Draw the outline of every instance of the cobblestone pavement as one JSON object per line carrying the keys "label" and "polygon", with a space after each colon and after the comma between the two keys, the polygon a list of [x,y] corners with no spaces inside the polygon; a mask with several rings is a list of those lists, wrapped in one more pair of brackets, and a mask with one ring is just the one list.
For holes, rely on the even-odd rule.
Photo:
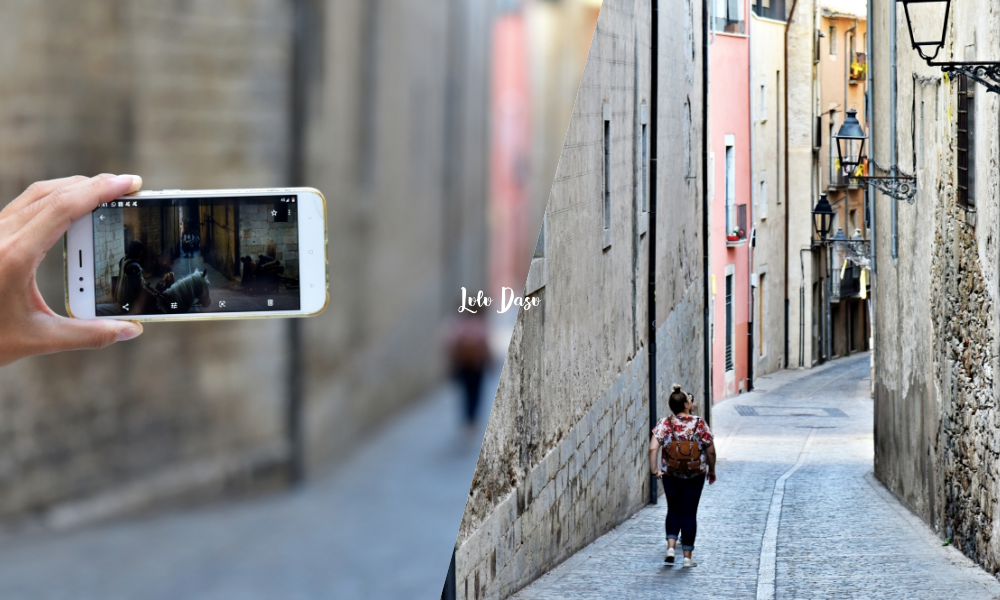
{"label": "cobblestone pavement", "polygon": [[43,533],[0,535],[0,600],[271,600],[439,598],[500,373],[496,369],[484,383],[479,431],[469,437],[458,428],[458,397],[455,388],[440,389],[376,434],[343,465],[296,491],[105,524],[65,534]]}
{"label": "cobblestone pavement", "polygon": [[757,390],[717,404],[712,418],[719,452],[718,483],[706,487],[701,503],[695,557],[700,566],[688,569],[663,564],[665,501],[645,509],[514,596],[520,600],[608,598],[805,599],[834,598],[895,599],[1000,598],[1000,583],[951,547],[942,547],[940,539],[921,521],[899,504],[872,475],[873,449],[868,354],[838,360],[810,371],[784,371],[756,380]]}

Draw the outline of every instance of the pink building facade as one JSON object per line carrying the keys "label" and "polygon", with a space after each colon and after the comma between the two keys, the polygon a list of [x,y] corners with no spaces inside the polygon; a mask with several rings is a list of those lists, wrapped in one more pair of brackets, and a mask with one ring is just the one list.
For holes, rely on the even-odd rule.
{"label": "pink building facade", "polygon": [[749,373],[751,302],[751,239],[752,231],[750,97],[749,72],[750,59],[748,7],[743,0],[714,0],[709,58],[710,78],[709,96],[710,144],[713,185],[710,209],[710,260],[712,387],[713,402],[747,391]]}

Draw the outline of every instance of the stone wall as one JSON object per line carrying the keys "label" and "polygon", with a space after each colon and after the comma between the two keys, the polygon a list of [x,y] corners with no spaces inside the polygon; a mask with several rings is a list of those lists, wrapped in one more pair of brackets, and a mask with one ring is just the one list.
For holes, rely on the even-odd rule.
{"label": "stone wall", "polygon": [[[1000,517],[995,508],[1000,488],[1000,421],[996,410],[999,329],[996,306],[1000,281],[996,241],[1000,235],[1000,174],[995,166],[1000,162],[999,98],[974,82],[976,210],[968,210],[956,202],[957,88],[955,77],[944,78],[939,70],[927,67],[910,48],[903,11],[898,9],[898,25],[896,98],[891,97],[888,35],[892,4],[873,6],[873,156],[884,168],[895,162],[903,172],[917,175],[915,204],[896,204],[897,229],[893,232],[892,201],[880,195],[876,200],[875,358],[875,474],[914,512],[991,573],[1000,570]],[[996,2],[981,1],[953,6],[943,60],[996,60],[1000,34],[980,16],[996,11]]]}
{"label": "stone wall", "polygon": [[[604,0],[546,209],[544,243],[532,263],[528,288],[542,303],[518,316],[456,544],[456,583],[459,599],[506,598],[632,514],[648,500],[649,482],[646,449],[649,437],[647,261],[649,233],[642,225],[641,132],[649,102],[649,2],[645,0]],[[663,414],[671,383],[680,382],[703,402],[703,297],[700,166],[701,124],[697,11],[686,5],[678,14],[683,18],[661,18],[660,64],[688,64],[683,70],[661,70],[658,144],[663,155],[678,147],[690,154],[693,173],[686,171],[687,160],[661,160],[658,176],[657,301],[658,414]],[[605,120],[610,134],[611,176],[610,228],[605,229],[603,206]],[[691,108],[694,130],[685,130],[684,120],[671,117]]]}
{"label": "stone wall", "polygon": [[[326,192],[329,208],[331,302],[326,312],[303,326],[302,364],[288,364],[290,322],[279,320],[148,325],[140,339],[99,351],[35,357],[0,370],[0,515],[26,514],[58,515],[63,524],[137,508],[134,504],[168,500],[191,490],[220,491],[235,483],[283,476],[289,463],[289,370],[304,373],[305,408],[301,417],[309,466],[320,470],[353,448],[360,437],[441,380],[444,361],[434,346],[460,286],[485,289],[485,49],[489,8],[472,1],[242,1],[128,2],[9,2],[0,25],[0,196],[11,200],[33,181],[76,173],[131,172],[144,176],[146,189],[270,187],[289,184],[292,11],[297,5],[309,8],[304,182]],[[39,286],[50,306],[63,310],[62,253],[56,247],[39,270]]]}
{"label": "stone wall", "polygon": [[94,235],[95,271],[95,294],[97,303],[111,303],[115,301],[114,295],[113,278],[117,276],[119,261],[125,256],[124,227],[123,211],[108,211],[105,219],[96,222]]}
{"label": "stone wall", "polygon": [[298,278],[298,240],[296,224],[298,220],[293,216],[289,216],[286,222],[277,221],[275,216],[271,214],[273,206],[264,204],[240,205],[239,220],[239,247],[241,256],[249,256],[256,262],[259,254],[271,255],[284,266],[285,270],[282,276],[292,278]]}

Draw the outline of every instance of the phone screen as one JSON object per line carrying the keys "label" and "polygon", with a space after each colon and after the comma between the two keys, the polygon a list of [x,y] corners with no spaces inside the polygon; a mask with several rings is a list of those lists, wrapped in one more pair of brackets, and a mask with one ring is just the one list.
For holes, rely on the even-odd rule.
{"label": "phone screen", "polygon": [[227,312],[296,311],[300,309],[297,203],[298,195],[267,196],[123,199],[101,205],[93,212],[96,316],[183,314],[205,312]]}

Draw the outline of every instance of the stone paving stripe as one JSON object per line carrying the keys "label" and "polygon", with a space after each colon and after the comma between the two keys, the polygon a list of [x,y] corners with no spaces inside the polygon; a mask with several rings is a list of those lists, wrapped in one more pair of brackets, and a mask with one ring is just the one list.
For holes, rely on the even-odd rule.
{"label": "stone paving stripe", "polygon": [[795,465],[779,477],[775,484],[762,541],[759,564],[757,592],[757,600],[775,600],[775,585],[778,529],[780,521],[785,486],[785,482],[804,464],[808,455],[808,451],[816,435],[816,428],[812,428],[805,442]]}

